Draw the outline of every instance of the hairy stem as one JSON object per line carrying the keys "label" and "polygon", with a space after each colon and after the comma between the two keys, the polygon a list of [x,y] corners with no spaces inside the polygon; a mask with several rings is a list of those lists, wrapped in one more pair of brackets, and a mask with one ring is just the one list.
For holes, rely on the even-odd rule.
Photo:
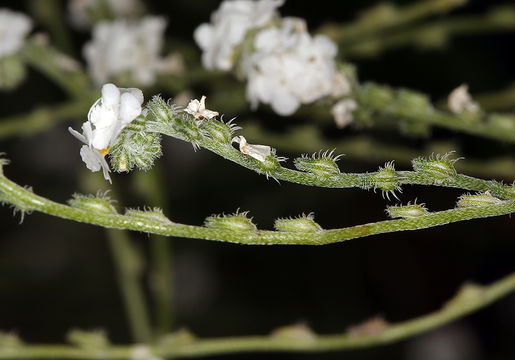
{"label": "hairy stem", "polygon": [[327,230],[312,233],[284,232],[262,230],[248,231],[240,231],[221,228],[212,228],[175,223],[169,220],[136,217],[128,215],[112,214],[78,208],[57,203],[37,195],[0,175],[0,197],[3,201],[11,204],[23,211],[36,211],[59,217],[109,228],[125,229],[169,236],[203,239],[243,244],[270,245],[280,244],[313,245],[323,245],[378,234],[406,230],[411,230],[427,228],[465,220],[510,214],[515,212],[515,200],[503,201],[497,204],[474,207],[467,207],[435,212],[416,218],[389,220],[337,229]]}
{"label": "hairy stem", "polygon": [[[458,145],[450,142],[429,142],[421,151],[415,148],[378,140],[366,135],[359,135],[336,140],[325,139],[317,127],[313,125],[292,126],[285,131],[280,133],[269,131],[257,123],[247,123],[241,132],[247,139],[252,139],[258,143],[264,143],[290,153],[315,153],[322,149],[335,149],[336,153],[349,154],[344,159],[352,161],[374,163],[386,162],[392,159],[399,165],[409,166],[412,160],[421,154],[429,155],[436,153],[447,153],[458,148]],[[458,171],[477,176],[499,177],[508,179],[515,178],[515,158],[507,155],[480,160],[468,157],[465,161],[460,161],[455,164]]]}
{"label": "hairy stem", "polygon": [[[489,305],[504,296],[515,290],[515,272],[487,286],[482,286],[470,284],[463,286],[459,292],[439,310],[410,320],[391,324],[385,323],[383,327],[372,333],[358,333],[348,332],[332,335],[318,335],[314,333],[296,337],[288,336],[281,336],[277,331],[268,336],[250,336],[204,339],[187,338],[168,345],[164,344],[148,348],[156,355],[164,357],[193,357],[250,352],[313,352],[336,351],[370,347],[392,343],[411,337],[451,322]],[[5,347],[0,349],[0,359],[65,359],[88,359],[92,358],[111,359],[123,359],[130,358],[135,348],[131,346],[109,346],[103,349],[94,349],[80,348],[64,345],[27,345],[21,344],[12,348]]]}

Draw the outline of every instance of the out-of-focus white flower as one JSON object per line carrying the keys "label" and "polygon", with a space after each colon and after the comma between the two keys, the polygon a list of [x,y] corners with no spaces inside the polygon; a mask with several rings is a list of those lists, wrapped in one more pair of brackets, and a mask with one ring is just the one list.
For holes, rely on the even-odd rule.
{"label": "out-of-focus white flower", "polygon": [[234,48],[243,42],[246,33],[249,29],[256,28],[266,25],[273,18],[276,13],[276,9],[284,3],[284,0],[260,0],[256,1],[248,0],[236,0],[234,1],[224,1],[216,11],[212,14],[211,23],[206,23],[202,24],[195,30],[194,35],[195,40],[203,51],[202,58],[203,65],[209,69],[216,69],[227,71],[232,68],[234,61]]}
{"label": "out-of-focus white flower", "polygon": [[207,119],[211,119],[214,117],[219,115],[219,113],[215,111],[208,110],[205,106],[205,102],[206,96],[202,96],[200,101],[196,99],[190,101],[188,105],[184,110],[186,113],[193,115],[196,119],[201,120],[205,118]]}
{"label": "out-of-focus white flower", "polygon": [[353,121],[353,111],[357,109],[357,104],[355,100],[351,99],[346,99],[338,101],[332,108],[331,112],[335,120],[335,122],[338,128],[343,128],[348,125]]}
{"label": "out-of-focus white flower", "polygon": [[118,18],[130,17],[142,13],[144,6],[141,0],[72,0],[68,2],[68,10],[72,24],[80,29],[87,29],[95,19],[95,17],[101,15],[105,10],[106,4],[110,13],[104,15],[109,15]]}
{"label": "out-of-focus white flower", "polygon": [[32,28],[32,23],[29,17],[28,17],[22,13],[13,11],[9,9],[3,8],[0,11],[0,58],[11,55],[17,52],[22,46],[25,38]]}
{"label": "out-of-focus white flower", "polygon": [[250,156],[259,161],[263,163],[270,154],[271,156],[271,147],[266,145],[256,145],[248,144],[244,136],[237,136],[232,139],[232,142],[235,142],[239,144],[239,148],[242,153],[246,155]]}
{"label": "out-of-focus white flower", "polygon": [[83,52],[88,64],[88,70],[94,81],[98,84],[104,83],[114,76],[128,73],[134,81],[143,86],[151,85],[155,80],[156,73],[162,66],[160,55],[163,43],[163,38],[166,22],[165,18],[148,16],[138,21],[118,20],[111,22],[101,22],[94,27],[92,40],[85,45]]}
{"label": "out-of-focus white flower", "polygon": [[463,84],[455,89],[449,94],[448,99],[448,106],[450,110],[454,113],[458,114],[463,112],[478,113],[480,109],[479,105],[473,101],[468,91],[468,86]]}
{"label": "out-of-focus white flower", "polygon": [[118,88],[113,84],[105,84],[102,88],[102,97],[95,102],[88,113],[88,120],[82,124],[83,135],[71,128],[69,128],[70,133],[85,144],[80,151],[82,159],[86,164],[87,168],[94,172],[103,170],[104,178],[110,182],[109,167],[104,158],[116,141],[119,134],[127,125],[140,115],[142,111],[143,95],[140,89],[132,88]]}
{"label": "out-of-focus white flower", "polygon": [[[313,37],[307,32],[305,23],[302,19],[292,18],[284,18],[279,28],[273,27],[262,30],[256,35],[254,45],[256,51],[244,60],[244,69],[248,78],[247,91],[247,97],[253,107],[257,106],[259,102],[270,104],[274,111],[281,115],[290,115],[295,112],[301,103],[309,103],[332,94],[336,83],[342,82],[341,75],[336,73],[334,59],[337,52],[337,47],[329,38],[319,35]],[[341,78],[335,80],[336,75]]]}
{"label": "out-of-focus white flower", "polygon": [[337,72],[333,78],[333,87],[332,91],[331,96],[335,98],[339,98],[343,96],[349,95],[352,89],[351,84],[347,77],[344,73],[340,71],[341,72]]}

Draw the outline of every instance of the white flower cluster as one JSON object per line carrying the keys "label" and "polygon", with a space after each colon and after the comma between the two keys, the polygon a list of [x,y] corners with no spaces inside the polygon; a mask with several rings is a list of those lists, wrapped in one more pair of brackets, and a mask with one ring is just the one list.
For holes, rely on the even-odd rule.
{"label": "white flower cluster", "polygon": [[216,69],[225,71],[229,71],[232,67],[234,63],[234,56],[235,48],[242,43],[246,34],[249,29],[262,27],[271,21],[276,13],[276,9],[284,3],[284,0],[262,0],[258,1],[248,0],[238,0],[234,1],[223,1],[219,9],[212,14],[211,23],[206,23],[202,24],[195,30],[194,35],[195,40],[203,51],[202,60],[205,67],[209,69]]}
{"label": "white flower cluster", "polygon": [[32,26],[32,22],[27,16],[22,13],[16,12],[2,7],[0,10],[0,58],[15,54],[21,48],[26,37],[31,30]]}
{"label": "white flower cluster", "polygon": [[[297,18],[274,18],[278,6],[282,5],[283,1],[261,0],[257,1],[245,0],[230,1],[226,0],[213,15],[211,24],[202,24],[195,30],[195,39],[203,51],[203,60],[204,66],[211,69],[230,70],[234,66],[235,54],[239,54],[241,61],[241,69],[248,81],[246,95],[254,109],[260,103],[269,104],[275,112],[281,115],[291,115],[303,104],[311,103],[326,96],[341,97],[349,94],[351,89],[349,82],[343,73],[337,71],[335,61],[338,48],[330,39],[323,35],[311,36],[304,20]],[[248,38],[249,30],[254,30],[254,35]],[[236,47],[241,46],[238,53]]]}
{"label": "white flower cluster", "polygon": [[105,179],[111,182],[109,174],[110,170],[108,165],[104,157],[115,143],[122,130],[131,122],[142,113],[143,94],[140,89],[132,88],[119,88],[112,84],[105,84],[102,88],[102,97],[95,102],[88,113],[88,120],[82,124],[83,135],[70,127],[69,132],[84,144],[79,152],[88,169],[94,172],[102,170]]}
{"label": "white flower cluster", "polygon": [[131,80],[143,86],[151,85],[155,82],[156,73],[162,69],[163,63],[160,53],[162,48],[164,31],[167,24],[165,18],[148,16],[137,21],[119,20],[98,23],[93,29],[93,39],[85,45],[83,52],[88,64],[88,70],[95,83],[100,84],[107,82],[115,76],[126,74],[130,76]]}
{"label": "white flower cluster", "polygon": [[[115,18],[124,18],[136,15],[142,12],[144,6],[141,0],[71,0],[68,4],[68,11],[71,22],[74,26],[80,29],[85,29],[89,28],[96,18],[109,15]],[[106,14],[101,14],[107,12]]]}

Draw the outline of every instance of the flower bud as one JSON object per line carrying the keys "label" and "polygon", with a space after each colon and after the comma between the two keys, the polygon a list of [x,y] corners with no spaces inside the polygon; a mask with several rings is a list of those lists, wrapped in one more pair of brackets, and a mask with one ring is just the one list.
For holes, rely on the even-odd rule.
{"label": "flower bud", "polygon": [[98,213],[111,214],[118,214],[115,208],[112,204],[112,200],[104,194],[95,196],[91,195],[73,194],[73,199],[68,201],[69,205],[73,207]]}
{"label": "flower bud", "polygon": [[25,78],[27,73],[26,68],[18,56],[8,56],[4,57],[0,57],[0,89],[7,90],[11,90],[18,86]]}
{"label": "flower bud", "polygon": [[248,212],[243,212],[241,213],[237,212],[229,215],[214,215],[206,218],[204,224],[205,227],[212,228],[223,229],[235,231],[256,231],[257,229],[256,225],[252,221],[252,219],[247,217]]}
{"label": "flower bud", "polygon": [[397,100],[402,108],[409,110],[414,110],[419,112],[424,111],[431,111],[432,107],[431,103],[428,97],[425,95],[415,92],[408,90],[402,89],[398,91]]}
{"label": "flower bud", "polygon": [[202,132],[206,134],[211,138],[221,143],[230,144],[233,136],[233,132],[237,129],[240,129],[236,125],[231,123],[231,121],[225,123],[221,121],[213,120],[206,121],[202,121],[199,126]]}
{"label": "flower bud", "polygon": [[323,230],[319,224],[314,221],[314,217],[312,213],[308,214],[295,218],[290,218],[276,219],[274,223],[274,228],[279,231],[295,232],[306,233],[314,233],[319,232]]}
{"label": "flower bud", "polygon": [[424,158],[420,157],[413,160],[412,163],[414,170],[429,176],[432,177],[435,183],[440,183],[450,178],[455,177],[457,173],[454,167],[454,163],[460,159],[449,159],[450,154],[452,153],[448,153],[442,156],[436,154],[436,157]]}
{"label": "flower bud", "polygon": [[111,165],[116,172],[127,172],[132,170],[135,166],[141,170],[148,170],[153,166],[155,159],[162,155],[160,140],[161,140],[160,134],[149,132],[134,131],[130,125],[128,128],[124,129],[118,138],[116,143],[109,152]]}
{"label": "flower bud", "polygon": [[162,212],[162,210],[158,208],[153,208],[155,209],[149,210],[127,209],[124,215],[145,221],[156,222],[167,224],[171,224],[173,222],[165,216]]}
{"label": "flower bud", "polygon": [[487,192],[472,195],[468,194],[463,195],[459,198],[457,203],[457,207],[477,207],[495,205],[502,203],[503,201],[491,195],[489,191],[485,191]]}
{"label": "flower bud", "polygon": [[294,160],[295,167],[300,170],[312,173],[320,177],[327,177],[341,173],[338,166],[336,163],[341,155],[333,156],[334,150],[329,153],[327,151],[323,153],[319,152],[318,155],[316,153],[309,157],[308,155],[304,155],[301,157]]}
{"label": "flower bud", "polygon": [[389,206],[386,210],[389,216],[393,218],[416,218],[429,214],[428,210],[425,208],[424,204],[410,204],[403,206]]}
{"label": "flower bud", "polygon": [[106,349],[109,345],[109,341],[106,335],[103,331],[99,330],[95,331],[82,331],[84,330],[72,329],[67,335],[67,340],[72,344],[76,346],[85,350],[93,351],[97,351]]}
{"label": "flower bud", "polygon": [[174,113],[174,108],[167,104],[161,96],[156,95],[147,103],[146,107],[149,111],[154,121],[165,123],[171,122],[175,114]]}
{"label": "flower bud", "polygon": [[374,190],[379,189],[382,191],[383,195],[389,199],[389,193],[396,197],[395,192],[401,190],[400,186],[400,182],[401,178],[397,173],[394,168],[393,162],[387,162],[385,166],[381,168],[375,173],[370,175],[370,182],[374,189]]}

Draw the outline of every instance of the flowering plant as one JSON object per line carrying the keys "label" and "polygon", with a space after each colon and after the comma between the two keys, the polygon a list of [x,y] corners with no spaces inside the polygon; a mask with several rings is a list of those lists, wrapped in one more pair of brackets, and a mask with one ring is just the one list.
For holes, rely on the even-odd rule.
{"label": "flowering plant", "polygon": [[[142,2],[137,0],[69,0],[64,9],[57,0],[0,10],[0,99],[4,99],[0,117],[0,199],[2,215],[0,289],[0,359],[91,358],[140,360],[256,352],[318,352],[321,359],[329,352],[406,342],[388,348],[395,358],[423,359],[437,349],[447,358],[491,352],[483,340],[505,326],[493,313],[483,313],[491,324],[481,330],[474,317],[454,326],[451,322],[483,308],[515,290],[515,274],[504,275],[513,265],[512,215],[515,211],[515,120],[512,88],[480,94],[509,77],[507,51],[489,60],[496,65],[482,66],[481,32],[515,30],[515,8],[508,6],[486,10],[460,0],[423,0],[400,6],[379,3],[352,20],[342,16],[364,5],[343,1],[326,22],[327,7],[280,0],[225,0],[211,8],[206,4]],[[476,35],[475,61],[462,66],[468,50],[460,49],[461,36]],[[257,332],[285,323],[266,335],[219,337],[225,333]],[[66,344],[49,345],[47,341],[61,342],[60,334],[71,326]],[[509,313],[508,301],[493,305],[499,314]],[[12,219],[9,207],[21,216],[21,226]],[[193,331],[213,334],[213,338],[196,337]],[[424,89],[441,102],[408,87]],[[49,230],[50,216],[72,221],[56,221]],[[507,339],[506,359],[514,356]],[[75,191],[67,202],[49,200],[62,198]],[[246,246],[210,245],[213,241]],[[490,285],[462,284],[466,279]],[[461,288],[448,302],[449,290]],[[414,45],[424,54],[408,51]],[[464,5],[462,13],[451,12]]]}

